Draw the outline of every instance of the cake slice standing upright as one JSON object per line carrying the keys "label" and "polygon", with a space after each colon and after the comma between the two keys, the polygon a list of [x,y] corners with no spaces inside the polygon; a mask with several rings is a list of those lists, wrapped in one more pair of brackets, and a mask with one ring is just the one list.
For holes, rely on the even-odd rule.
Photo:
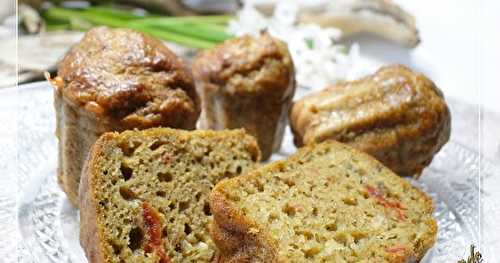
{"label": "cake slice standing upright", "polygon": [[210,262],[215,254],[215,247],[208,234],[208,224],[211,219],[211,215],[208,202],[208,195],[214,185],[223,178],[230,178],[244,173],[253,168],[260,158],[260,153],[255,139],[241,130],[225,131],[184,131],[165,128],[157,128],[141,131],[128,131],[121,133],[105,133],[92,148],[82,176],[80,191],[80,242],[89,261],[93,263],[176,262]]}

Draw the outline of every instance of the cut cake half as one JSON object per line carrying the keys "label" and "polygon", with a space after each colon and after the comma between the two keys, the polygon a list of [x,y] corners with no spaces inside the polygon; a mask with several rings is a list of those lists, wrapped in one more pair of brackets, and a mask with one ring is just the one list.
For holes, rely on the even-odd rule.
{"label": "cut cake half", "polygon": [[328,141],[317,145],[304,147],[284,161],[278,161],[249,172],[245,175],[220,182],[213,190],[210,196],[210,204],[214,218],[210,233],[219,250],[218,262],[417,262],[435,242],[437,230],[436,222],[432,216],[433,206],[431,199],[425,194],[369,156],[345,145],[334,141]]}
{"label": "cut cake half", "polygon": [[186,131],[163,128],[155,128],[142,131],[128,131],[121,133],[105,133],[93,146],[83,173],[80,190],[80,242],[89,261],[93,263],[108,262],[209,262],[213,260],[215,247],[209,236],[207,227],[211,217],[207,197],[214,185],[223,178],[229,178],[239,175],[253,168],[260,158],[260,152],[254,138],[246,134],[243,130],[223,131]]}

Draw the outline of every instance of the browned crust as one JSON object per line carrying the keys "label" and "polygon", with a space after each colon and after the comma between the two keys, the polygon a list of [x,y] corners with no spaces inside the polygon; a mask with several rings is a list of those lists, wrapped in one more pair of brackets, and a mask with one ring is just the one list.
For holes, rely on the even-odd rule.
{"label": "browned crust", "polygon": [[[336,141],[329,140],[319,144],[314,144],[301,148],[286,161],[278,161],[257,169],[245,175],[220,182],[213,189],[209,199],[211,210],[214,217],[210,234],[219,250],[216,262],[288,262],[287,259],[278,257],[278,246],[277,241],[272,239],[266,231],[266,227],[257,224],[232,205],[225,194],[227,188],[245,183],[245,178],[262,176],[264,173],[282,170],[289,162],[297,162],[307,157],[308,153],[315,147],[330,147],[348,151],[350,154],[362,156],[366,165],[386,169],[380,162],[371,156]],[[405,247],[402,252],[395,254],[386,253],[385,258],[386,262],[396,263],[413,262],[419,262],[436,241],[437,229],[437,222],[431,218],[426,222],[430,229],[422,239],[424,241],[413,248]],[[414,187],[404,179],[394,175],[393,180],[397,183],[403,184],[416,190],[425,204],[425,209],[424,213],[431,214],[434,209],[432,199],[420,190]]]}
{"label": "browned crust", "polygon": [[[294,69],[293,62],[286,43],[265,32],[257,37],[246,35],[228,40],[214,48],[201,53],[198,55],[193,63],[193,72],[196,78],[215,85],[221,92],[225,92],[236,95],[247,95],[267,93],[281,99],[287,98],[291,94],[293,94],[294,86],[289,85],[294,83]],[[259,85],[243,85],[244,78],[250,78]],[[256,75],[265,68],[266,72],[261,73],[261,77]],[[270,64],[273,62],[278,62],[273,69]]]}
{"label": "browned crust", "polygon": [[56,110],[56,136],[58,140],[58,166],[57,170],[58,182],[60,186],[66,194],[70,202],[74,207],[78,207],[78,187],[82,170],[89,150],[93,144],[99,137],[103,133],[107,130],[113,130],[113,127],[108,127],[102,123],[98,123],[82,110],[76,109],[70,105],[62,98],[60,93],[54,92],[54,106]]}
{"label": "browned crust", "polygon": [[391,65],[380,69],[372,75],[355,81],[340,83],[305,97],[295,102],[289,114],[289,119],[292,132],[294,136],[294,142],[298,147],[307,144],[316,143],[329,139],[333,139],[347,144],[371,155],[398,174],[402,176],[420,175],[423,169],[430,164],[434,156],[449,139],[451,122],[450,112],[441,92],[432,81],[422,74],[415,72],[403,65]]}
{"label": "browned crust", "polygon": [[203,109],[200,119],[200,127],[206,129],[231,129],[244,127],[249,133],[257,137],[264,160],[268,159],[273,151],[279,150],[286,124],[286,120],[295,90],[295,78],[293,62],[287,47],[285,43],[271,36],[267,33],[262,33],[258,38],[247,35],[229,40],[214,48],[200,54],[193,63],[193,73],[195,77],[197,91],[200,95]]}
{"label": "browned crust", "polygon": [[216,259],[216,262],[223,263],[252,262],[274,262],[278,258],[277,253],[276,242],[261,232],[262,230],[257,224],[246,217],[239,211],[233,208],[220,191],[214,189],[210,197],[210,207],[215,219],[210,226],[210,234],[220,253]]}
{"label": "browned crust", "polygon": [[107,143],[115,137],[116,137],[117,133],[105,133],[96,142],[91,149],[86,163],[83,169],[79,192],[80,202],[80,243],[84,251],[89,262],[96,263],[107,262],[105,253],[103,249],[102,242],[104,234],[100,224],[99,223],[97,215],[99,207],[95,192],[91,189],[98,189],[95,186],[96,182],[95,178],[98,174],[98,165],[100,158],[101,158]]}
{"label": "browned crust", "polygon": [[128,29],[113,29],[105,27],[97,27],[88,31],[80,42],[75,45],[63,58],[59,64],[56,92],[60,92],[65,100],[72,105],[86,111],[97,119],[128,128],[146,128],[161,125],[178,128],[193,129],[200,112],[200,103],[194,85],[192,74],[183,61],[158,40],[136,31]]}
{"label": "browned crust", "polygon": [[160,126],[191,130],[195,128],[200,112],[200,102],[194,86],[194,81],[190,71],[183,62],[160,41],[138,32],[128,29],[112,29],[105,27],[97,27],[88,31],[80,42],[73,46],[59,63],[58,76],[53,79],[47,78],[54,88],[54,103],[57,120],[56,134],[59,144],[58,181],[73,206],[78,207],[78,187],[83,163],[91,146],[100,135],[108,131],[121,131],[131,129],[143,129]]}

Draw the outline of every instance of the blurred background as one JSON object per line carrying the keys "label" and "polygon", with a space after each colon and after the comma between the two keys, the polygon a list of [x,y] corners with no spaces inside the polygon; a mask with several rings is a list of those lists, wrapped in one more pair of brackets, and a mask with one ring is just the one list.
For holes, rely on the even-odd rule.
{"label": "blurred background", "polygon": [[[298,71],[299,84],[314,89],[321,89],[340,80],[351,79],[373,72],[380,65],[392,63],[402,63],[426,74],[443,90],[454,112],[454,129],[468,131],[457,136],[457,140],[477,150],[481,149],[488,157],[500,159],[500,89],[496,87],[499,83],[500,55],[500,34],[498,34],[500,1],[453,0],[391,1],[380,0],[296,1],[236,0],[110,0],[106,1],[18,0],[18,15],[16,19],[16,3],[12,0],[3,0],[0,11],[0,89],[13,86],[43,80],[43,71],[55,72],[58,59],[92,26],[101,25],[132,28],[150,34],[163,40],[178,54],[189,60],[200,50],[209,48],[225,40],[244,33],[254,33],[268,27],[275,34],[285,39],[291,47]],[[292,20],[290,13],[295,14],[296,18]],[[382,1],[390,6],[381,6]],[[19,35],[16,39],[16,25]]]}

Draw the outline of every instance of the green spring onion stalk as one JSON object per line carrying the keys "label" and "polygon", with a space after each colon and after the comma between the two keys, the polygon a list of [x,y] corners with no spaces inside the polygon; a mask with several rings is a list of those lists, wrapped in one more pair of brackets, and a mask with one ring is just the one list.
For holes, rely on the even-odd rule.
{"label": "green spring onion stalk", "polygon": [[160,30],[148,27],[144,27],[135,25],[129,27],[141,32],[148,34],[160,39],[173,42],[189,47],[200,49],[208,49],[213,47],[218,43],[208,41],[201,39],[191,37],[186,35],[180,34],[165,30]]}
{"label": "green spring onion stalk", "polygon": [[131,11],[126,11],[110,7],[102,6],[92,6],[87,8],[86,7],[86,12],[93,14],[104,15],[124,20],[128,20],[139,19],[147,17],[147,15],[140,15]]}
{"label": "green spring onion stalk", "polygon": [[51,7],[42,14],[49,30],[71,29],[76,30],[86,30],[93,26],[102,25],[113,27],[120,27],[131,28],[151,35],[158,38],[180,44],[189,47],[201,49],[211,48],[217,44],[233,37],[225,31],[227,24],[232,17],[220,15],[218,16],[197,16],[175,17],[165,17],[137,14],[131,11],[125,11],[103,6],[96,6],[83,9],[72,9],[56,7]]}
{"label": "green spring onion stalk", "polygon": [[204,24],[202,23],[217,25],[217,24],[221,25],[225,25],[234,17],[228,16],[223,16],[214,15],[212,16],[194,16],[172,17],[146,17],[141,20],[142,23],[152,25],[150,24],[171,23],[181,23],[179,22],[188,23],[193,23]]}
{"label": "green spring onion stalk", "polygon": [[134,28],[147,28],[170,32],[179,34],[187,36],[217,43],[222,42],[228,39],[232,38],[232,36],[228,34],[222,29],[214,28],[209,25],[198,23],[187,23],[179,21],[175,21],[175,23],[159,23],[155,24],[145,25],[139,21],[127,24],[127,26]]}
{"label": "green spring onion stalk", "polygon": [[62,8],[53,7],[49,9],[45,12],[44,16],[49,18],[61,20],[65,20],[71,23],[71,20],[77,19],[86,21],[92,24],[97,25],[105,25],[113,27],[119,27],[124,25],[127,21],[119,18],[105,15],[93,14],[86,11],[75,10]]}

